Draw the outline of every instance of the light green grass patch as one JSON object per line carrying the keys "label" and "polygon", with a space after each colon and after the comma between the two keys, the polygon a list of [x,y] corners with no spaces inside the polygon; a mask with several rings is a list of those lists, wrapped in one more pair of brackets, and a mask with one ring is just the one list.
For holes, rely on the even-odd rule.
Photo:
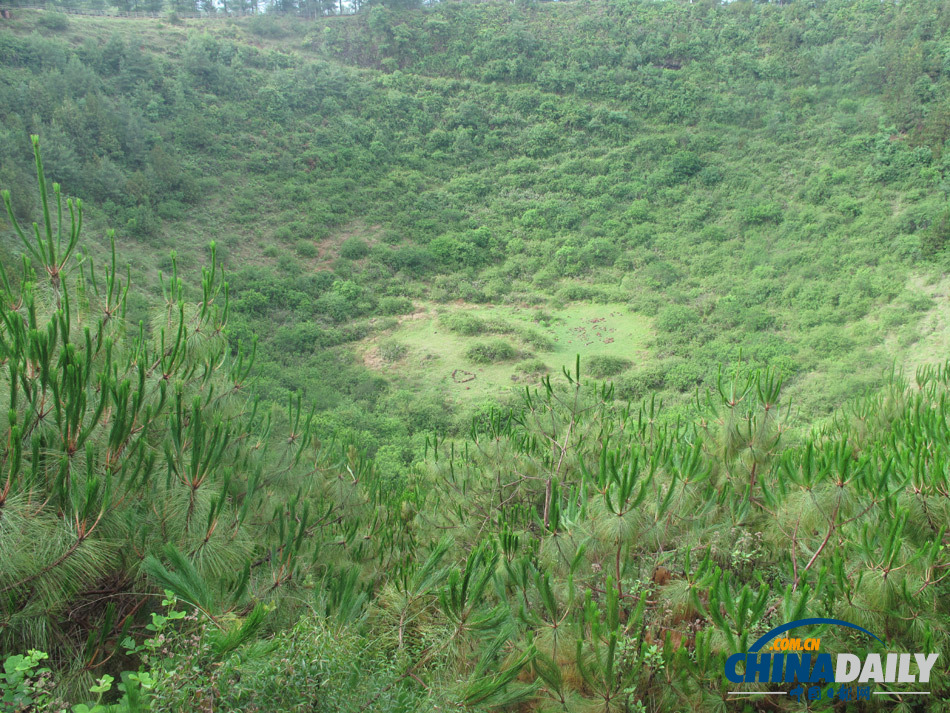
{"label": "light green grass patch", "polygon": [[[563,366],[573,369],[577,353],[584,360],[595,355],[620,357],[636,364],[649,358],[647,345],[652,333],[648,318],[633,312],[624,304],[597,304],[571,303],[560,309],[520,306],[421,305],[415,314],[401,319],[398,326],[363,343],[362,350],[365,364],[380,370],[400,386],[422,392],[439,392],[450,401],[461,405],[503,395],[514,386],[519,388],[538,382],[538,369],[526,371],[517,367],[525,360],[540,361],[552,371],[559,372]],[[509,342],[519,354],[516,358],[493,364],[475,364],[465,354],[473,345],[497,339]],[[448,328],[446,317],[461,312],[495,326],[500,331],[486,331],[476,335],[461,334]],[[385,364],[378,356],[379,343],[393,340],[407,347],[405,355],[395,364]],[[545,342],[550,345],[550,350],[537,347]]]}
{"label": "light green grass patch", "polygon": [[908,376],[913,377],[917,368],[924,364],[942,364],[950,355],[950,277],[928,278],[923,275],[915,274],[908,280],[908,292],[927,307],[921,314],[906,337],[908,344],[902,345],[886,344],[892,352],[899,352],[903,345],[903,358],[900,364]]}

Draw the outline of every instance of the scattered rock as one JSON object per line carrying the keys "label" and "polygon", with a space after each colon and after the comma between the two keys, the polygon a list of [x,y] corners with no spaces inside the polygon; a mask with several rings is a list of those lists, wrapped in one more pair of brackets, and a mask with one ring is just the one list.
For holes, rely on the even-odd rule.
{"label": "scattered rock", "polygon": [[455,383],[464,383],[472,381],[476,378],[476,374],[462,369],[455,369],[452,373],[452,378]]}

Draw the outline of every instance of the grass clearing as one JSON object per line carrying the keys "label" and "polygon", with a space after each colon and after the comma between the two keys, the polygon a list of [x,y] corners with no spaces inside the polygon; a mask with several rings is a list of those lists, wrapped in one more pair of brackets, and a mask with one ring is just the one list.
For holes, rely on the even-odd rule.
{"label": "grass clearing", "polygon": [[[561,309],[515,306],[438,305],[426,303],[410,316],[401,319],[398,326],[363,342],[360,348],[365,364],[386,373],[398,386],[423,392],[435,390],[446,395],[457,404],[465,404],[503,394],[513,385],[521,386],[539,381],[539,361],[550,371],[558,372],[563,366],[572,367],[577,353],[583,360],[595,356],[622,359],[635,364],[649,358],[647,346],[652,333],[648,318],[633,312],[624,304],[598,304],[570,303]],[[476,363],[467,355],[473,346],[503,340],[515,348],[515,356],[492,363]],[[406,347],[400,359],[392,364],[380,358],[380,345],[393,343]],[[482,331],[474,334],[472,329],[454,331],[448,325],[459,322],[480,324]],[[518,369],[526,361],[531,362],[532,369]]]}
{"label": "grass clearing", "polygon": [[903,366],[907,375],[912,377],[919,366],[923,364],[942,364],[950,354],[950,277],[945,276],[928,279],[920,275],[913,275],[908,284],[908,291],[930,308],[922,313],[915,326],[904,355]]}

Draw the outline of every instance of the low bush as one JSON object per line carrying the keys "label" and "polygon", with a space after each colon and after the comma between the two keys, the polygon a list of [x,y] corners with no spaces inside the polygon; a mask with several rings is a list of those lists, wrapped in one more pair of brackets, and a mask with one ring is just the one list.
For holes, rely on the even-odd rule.
{"label": "low bush", "polygon": [[405,297],[394,297],[384,297],[379,300],[377,308],[378,313],[387,316],[408,314],[414,312],[414,306],[411,300]]}
{"label": "low bush", "polygon": [[472,345],[466,352],[466,357],[471,361],[478,364],[490,364],[514,359],[517,355],[517,350],[510,344],[503,340],[494,340],[489,342],[483,342]]}
{"label": "low bush", "polygon": [[361,259],[369,254],[370,249],[366,242],[357,237],[351,237],[342,242],[339,249],[339,256],[351,260],[356,260]]}
{"label": "low bush", "polygon": [[311,259],[317,257],[319,253],[318,247],[313,242],[306,240],[298,240],[295,246],[297,254],[301,257]]}
{"label": "low bush", "polygon": [[632,362],[626,359],[620,357],[605,355],[596,355],[588,358],[586,365],[586,370],[589,375],[597,379],[601,379],[617,375],[630,367]]}
{"label": "low bush", "polygon": [[67,29],[69,24],[67,16],[64,14],[56,12],[46,12],[41,15],[37,21],[37,25],[46,29],[57,31],[63,31]]}
{"label": "low bush", "polygon": [[441,315],[439,319],[440,324],[452,332],[466,336],[475,336],[480,335],[488,331],[486,321],[475,315],[464,312],[455,312]]}
{"label": "low bush", "polygon": [[516,371],[529,375],[538,375],[546,373],[550,371],[550,368],[540,359],[526,359],[515,366]]}
{"label": "low bush", "polygon": [[288,32],[278,19],[270,16],[262,15],[252,18],[246,22],[246,26],[251,33],[259,37],[274,39],[279,39],[287,36]]}
{"label": "low bush", "polygon": [[378,346],[378,353],[381,359],[388,364],[393,363],[403,358],[408,352],[408,347],[404,344],[394,341],[385,341]]}
{"label": "low bush", "polygon": [[554,349],[554,343],[549,337],[535,330],[528,328],[518,329],[518,335],[524,342],[532,347],[541,351],[550,351]]}
{"label": "low bush", "polygon": [[617,396],[624,400],[637,400],[652,392],[662,389],[665,385],[666,375],[663,365],[658,362],[641,369],[620,375],[615,381]]}

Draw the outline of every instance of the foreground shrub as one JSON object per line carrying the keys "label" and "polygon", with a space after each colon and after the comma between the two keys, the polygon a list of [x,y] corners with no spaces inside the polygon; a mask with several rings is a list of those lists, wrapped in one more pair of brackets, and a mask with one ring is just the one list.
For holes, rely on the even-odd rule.
{"label": "foreground shrub", "polygon": [[369,254],[370,249],[366,242],[357,237],[351,237],[342,242],[339,249],[339,256],[351,260],[357,260],[362,258]]}
{"label": "foreground shrub", "polygon": [[[337,618],[327,619],[313,614],[269,640],[252,640],[252,636],[262,620],[259,611],[246,619],[212,625],[197,609],[190,616],[171,592],[166,592],[163,614],[153,613],[149,636],[140,643],[129,637],[122,643],[129,651],[137,653],[142,663],[138,670],[104,675],[87,687],[86,702],[72,705],[72,713],[182,713],[186,711],[213,710],[222,713],[270,713],[277,710],[292,713],[335,713],[339,711],[432,711],[427,694],[399,672],[394,660],[354,629],[344,628]],[[44,712],[69,710],[68,705],[51,691],[56,682],[55,673],[43,665],[49,657],[44,651],[31,650],[25,655],[6,656],[0,674],[0,706],[3,710]],[[357,605],[364,600],[358,597],[347,601]]]}
{"label": "foreground shrub", "polygon": [[388,316],[397,315],[408,314],[413,312],[414,306],[412,302],[409,298],[391,296],[380,299],[377,308],[379,314]]}
{"label": "foreground shrub", "polygon": [[635,371],[622,374],[615,382],[618,397],[624,400],[636,400],[642,398],[652,392],[660,390],[665,387],[666,369],[662,363],[653,363]]}
{"label": "foreground shrub", "polygon": [[[226,340],[229,292],[216,266],[202,270],[197,302],[188,301],[173,258],[162,303],[152,312],[149,329],[129,329],[126,323],[127,289],[114,255],[94,272],[90,258],[78,260],[83,203],[64,200],[58,184],[46,184],[36,136],[32,137],[42,214],[29,233],[16,221],[9,192],[2,192],[9,220],[24,253],[19,276],[0,264],[0,398],[7,408],[0,458],[4,465],[0,503],[0,657],[34,649],[46,653],[64,694],[87,692],[95,677],[114,664],[128,627],[139,628],[154,610],[157,591],[170,590],[218,622],[229,616],[260,624],[262,598],[272,599],[307,575],[314,541],[301,535],[308,527],[319,533],[320,523],[308,503],[322,500],[313,481],[302,491],[299,465],[305,449],[313,459],[312,419],[301,418],[300,402],[288,406],[283,427],[271,428],[272,414],[245,396],[254,353]],[[306,349],[312,335],[288,335],[288,341]],[[147,652],[134,648],[128,662],[143,661]],[[295,605],[285,601],[280,615],[292,616]],[[351,469],[362,467],[353,455]]]}
{"label": "foreground shrub", "polygon": [[383,713],[432,709],[425,705],[426,694],[408,677],[401,678],[394,661],[371,641],[330,625],[321,617],[307,616],[291,629],[277,636],[267,656],[244,660],[239,657],[232,658],[217,677],[220,696],[215,702],[215,710],[230,713],[270,713],[277,710],[292,713],[331,713],[360,710],[365,703],[372,702],[366,709]]}

